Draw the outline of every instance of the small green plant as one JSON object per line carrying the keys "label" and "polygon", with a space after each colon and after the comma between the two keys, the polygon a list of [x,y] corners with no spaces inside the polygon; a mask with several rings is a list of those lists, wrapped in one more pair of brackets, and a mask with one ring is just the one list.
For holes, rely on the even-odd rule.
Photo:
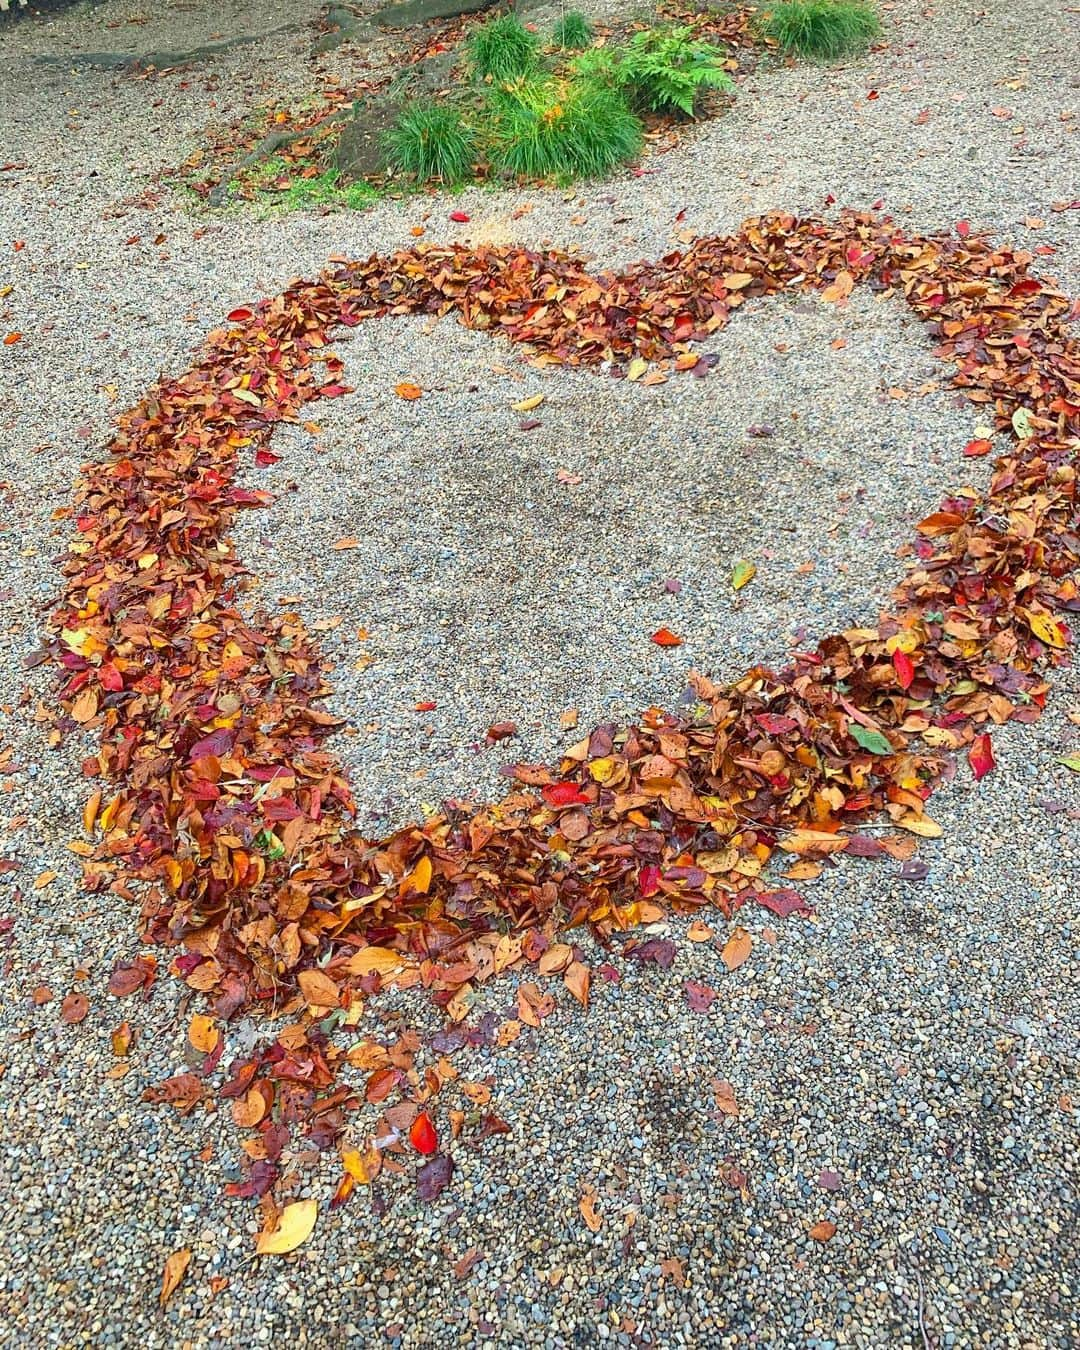
{"label": "small green plant", "polygon": [[371,184],[363,180],[346,184],[341,183],[339,170],[330,168],[312,179],[296,179],[281,195],[281,203],[288,211],[323,206],[338,206],[353,210],[363,209],[377,200],[378,194]]}
{"label": "small green plant", "polygon": [[530,74],[536,66],[539,38],[525,28],[516,14],[510,13],[488,21],[475,31],[469,40],[468,47],[469,60],[475,73],[482,79],[489,79],[496,84],[502,84]]}
{"label": "small green plant", "polygon": [[418,100],[404,109],[393,127],[386,135],[386,150],[390,166],[412,175],[420,182],[439,180],[447,184],[459,183],[469,175],[476,157],[475,135],[456,106],[432,100]]}
{"label": "small green plant", "polygon": [[511,175],[561,180],[598,177],[636,156],[642,145],[642,126],[619,90],[581,80],[547,79],[521,82],[498,92],[492,99],[493,133],[492,158],[495,169]]}
{"label": "small green plant", "polygon": [[591,26],[585,16],[578,11],[568,11],[556,23],[552,31],[552,40],[555,46],[564,51],[580,51],[588,47],[592,41],[593,33]]}
{"label": "small green plant", "polygon": [[616,51],[615,79],[625,89],[635,105],[657,112],[677,110],[688,116],[693,116],[697,97],[706,87],[732,91],[733,83],[723,67],[724,51],[709,42],[695,39],[692,28],[684,26],[667,29],[651,29],[636,33],[621,51]]}
{"label": "small green plant", "polygon": [[766,14],[762,27],[765,36],[774,40],[783,53],[805,59],[829,61],[864,51],[881,32],[881,25],[875,9],[863,0],[785,0]]}

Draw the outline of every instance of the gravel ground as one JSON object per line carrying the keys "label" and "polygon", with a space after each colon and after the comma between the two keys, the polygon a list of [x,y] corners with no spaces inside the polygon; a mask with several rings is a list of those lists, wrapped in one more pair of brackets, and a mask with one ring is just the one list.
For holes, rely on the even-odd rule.
{"label": "gravel ground", "polygon": [[[959,220],[1056,253],[1044,266],[1079,292],[1078,182],[1075,12],[1054,3],[890,7],[886,50],[838,70],[761,69],[743,82],[734,111],[634,177],[579,192],[465,193],[470,226],[452,226],[445,198],[390,202],[360,216],[192,217],[152,176],[185,156],[210,116],[228,117],[313,79],[306,35],[273,37],[190,72],[146,80],[34,65],[33,52],[174,47],[281,22],[279,5],[126,8],[110,3],[3,29],[0,137],[0,171],[0,327],[26,336],[1,352],[0,469],[10,543],[0,595],[0,852],[19,866],[0,875],[1,956],[0,1345],[589,1345],[1066,1347],[1077,1344],[1077,1059],[1080,857],[1077,782],[1054,758],[1080,745],[1080,680],[1062,671],[1043,722],[996,733],[997,770],[975,788],[964,773],[933,809],[946,838],[921,848],[930,876],[910,884],[890,865],[843,862],[812,887],[817,917],[755,932],[752,959],[728,975],[713,944],[680,940],[672,971],[622,964],[620,984],[598,979],[587,1018],[561,1004],[541,1035],[456,1057],[466,1079],[494,1078],[494,1104],[513,1134],[455,1154],[459,1173],[440,1203],[418,1207],[406,1181],[384,1186],[385,1218],[359,1193],[291,1259],[247,1261],[257,1217],[246,1202],[219,1199],[240,1158],[232,1125],[141,1105],[143,1086],[184,1067],[186,1011],[167,977],[144,1006],[119,1005],[104,990],[114,960],[135,951],[133,916],[116,896],[81,894],[67,842],[78,835],[78,749],[49,750],[34,713],[48,686],[20,668],[50,595],[73,471],[160,370],[182,370],[203,332],[231,307],[319,269],[329,255],[398,247],[425,216],[428,236],[575,243],[603,264],[669,251],[682,232],[729,230],[748,212],[883,202],[914,230]],[[382,323],[341,346],[358,393],[320,410],[321,435],[279,437],[286,456],[259,484],[298,483],[271,515],[248,516],[237,542],[262,576],[261,598],[301,595],[341,666],[338,700],[357,733],[342,739],[368,820],[392,822],[445,792],[493,791],[502,754],[473,748],[491,719],[518,720],[522,757],[551,753],[566,708],[589,720],[677,698],[689,664],[726,674],[832,626],[874,617],[898,569],[894,549],[939,493],[980,471],[957,456],[976,419],[948,393],[922,389],[940,374],[906,314],[859,295],[841,313],[805,299],[748,312],[719,338],[713,375],[646,388],[579,373],[537,374],[514,353],[455,327]],[[190,1245],[192,1267],[164,1314],[155,1307],[164,1257]],[[126,1013],[138,1031],[128,1075],[113,1079],[109,1034]],[[92,1006],[80,1027],[61,1023],[59,1001],[77,987]],[[511,402],[543,392],[537,430],[521,433]],[[691,1011],[682,990],[688,978],[720,991],[708,1013]],[[753,558],[759,575],[736,599],[727,581],[735,559]],[[661,623],[684,635],[685,647],[661,653],[646,638]],[[324,72],[357,70],[372,54],[344,51],[323,60]],[[405,998],[382,1015],[432,1025],[425,1006]],[[577,1206],[592,1187],[603,1226],[591,1234]],[[401,378],[420,382],[426,396],[406,406],[391,392]],[[308,1191],[325,1202],[337,1177],[314,1166]],[[739,1114],[718,1111],[713,1080],[730,1082]],[[483,1006],[503,1013],[513,990],[495,986]],[[828,1244],[807,1236],[820,1219],[838,1225]],[[453,1264],[475,1247],[478,1261],[460,1277]],[[231,1028],[229,1054],[253,1032]]]}

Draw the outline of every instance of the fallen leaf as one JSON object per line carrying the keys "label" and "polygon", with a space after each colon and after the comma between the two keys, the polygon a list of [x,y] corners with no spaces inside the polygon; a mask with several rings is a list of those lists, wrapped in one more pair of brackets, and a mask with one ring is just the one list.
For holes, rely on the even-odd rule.
{"label": "fallen leaf", "polygon": [[395,392],[399,398],[408,401],[416,400],[422,397],[424,391],[417,385],[410,382],[400,382],[395,387]]}
{"label": "fallen leaf", "polygon": [[738,926],[733,932],[721,951],[721,958],[729,971],[733,971],[743,964],[751,954],[752,946],[752,938],[748,931]]}
{"label": "fallen leaf", "polygon": [[600,1231],[602,1224],[602,1218],[596,1209],[596,1201],[595,1192],[587,1191],[580,1199],[579,1208],[586,1225],[593,1233]]}
{"label": "fallen leaf", "polygon": [[984,733],[977,737],[969,749],[968,758],[976,781],[980,780],[996,766],[989,735]]}
{"label": "fallen leaf", "polygon": [[411,1126],[409,1132],[410,1143],[416,1151],[424,1155],[430,1155],[438,1149],[438,1136],[430,1117],[426,1112],[420,1112],[416,1117]]}
{"label": "fallen leaf", "polygon": [[220,1033],[213,1018],[203,1014],[193,1014],[188,1029],[188,1039],[193,1047],[203,1053],[209,1054],[215,1050],[220,1039]]}
{"label": "fallen leaf", "polygon": [[837,1230],[837,1226],[833,1221],[823,1220],[814,1224],[809,1231],[809,1235],[814,1241],[824,1244],[831,1240]]}
{"label": "fallen leaf", "polygon": [[454,1169],[454,1163],[448,1154],[438,1154],[420,1169],[416,1178],[416,1186],[419,1197],[426,1202],[432,1202],[440,1196],[450,1182]]}
{"label": "fallen leaf", "polygon": [[731,577],[731,586],[735,591],[739,591],[749,583],[756,575],[756,566],[752,561],[742,560],[735,564]]}
{"label": "fallen leaf", "polygon": [[71,992],[63,1000],[61,1006],[61,1019],[68,1024],[77,1024],[84,1020],[89,1011],[89,1000],[80,992]]}
{"label": "fallen leaf", "polygon": [[512,406],[514,411],[522,413],[529,412],[540,406],[544,401],[545,396],[542,394],[536,394],[513,404]]}
{"label": "fallen leaf", "polygon": [[190,1262],[192,1253],[190,1248],[182,1248],[173,1252],[166,1260],[163,1272],[162,1285],[158,1300],[160,1306],[165,1306],[172,1295],[182,1280]]}
{"label": "fallen leaf", "polygon": [[261,1255],[274,1254],[278,1255],[290,1253],[304,1243],[313,1231],[318,1215],[318,1205],[314,1199],[305,1199],[287,1204],[282,1211],[276,1227],[260,1232],[256,1238],[256,1254]]}
{"label": "fallen leaf", "polygon": [[666,627],[659,629],[651,635],[650,640],[655,644],[662,647],[676,647],[682,645],[682,638],[678,636]]}

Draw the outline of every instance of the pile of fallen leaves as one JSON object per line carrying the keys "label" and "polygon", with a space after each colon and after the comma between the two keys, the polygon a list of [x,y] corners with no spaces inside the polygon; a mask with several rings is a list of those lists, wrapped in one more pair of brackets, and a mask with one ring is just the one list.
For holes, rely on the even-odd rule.
{"label": "pile of fallen leaves", "polygon": [[[1030,271],[1033,256],[971,235],[908,237],[891,221],[850,213],[834,222],[775,214],[661,259],[593,276],[573,255],[505,247],[422,247],[348,263],[227,318],[188,373],[163,382],[120,419],[106,460],[85,467],[71,514],[76,534],[62,566],[67,586],[42,654],[59,669],[57,738],[94,731],[101,748],[84,762],[86,778],[102,782],[85,809],[85,885],[140,900],[142,938],[168,950],[172,972],[206,999],[190,1034],[200,1062],[146,1094],[190,1111],[217,1093],[249,1130],[250,1176],[229,1191],[257,1197],[273,1188],[284,1148],[334,1145],[362,1100],[390,1103],[376,1142],[345,1152],[341,1199],[411,1143],[430,1158],[418,1175],[422,1194],[437,1195],[452,1172],[430,1112],[460,1046],[492,1041],[499,1019],[469,1020],[478,985],[511,968],[518,974],[517,1020],[536,1027],[555,1005],[543,982],[557,978],[586,1007],[593,958],[571,930],[588,929],[599,943],[667,913],[763,906],[782,917],[808,906],[794,889],[767,880],[769,863],[794,854],[796,876],[810,878],[827,855],[897,856],[904,837],[939,835],[926,803],[963,748],[977,778],[992,768],[991,725],[1037,718],[1046,696],[1045,667],[1064,658],[1080,601],[1072,575],[1080,555],[1076,486],[1080,377],[1069,299]],[[271,493],[248,486],[251,465],[271,463],[270,433],[320,399],[345,395],[333,333],[385,315],[447,315],[529,347],[536,365],[656,362],[663,371],[698,368],[694,344],[724,326],[745,302],[795,288],[841,303],[857,284],[903,298],[923,321],[954,381],[1010,441],[984,498],[964,488],[921,523],[893,609],[874,626],[828,636],[779,673],[757,668],[726,688],[694,676],[698,706],[682,716],[650,709],[635,727],[597,726],[554,766],[518,765],[507,797],[475,810],[457,805],[379,840],[360,837],[346,772],[326,742],[340,721],[323,706],[330,691],[316,642],[298,614],[246,616],[239,597],[245,567],[228,542],[237,511],[272,506]],[[339,1046],[333,1032],[358,1026],[367,999],[389,985],[425,987],[448,1015],[431,1068],[417,1066],[418,1035]],[[219,1072],[226,1023],[244,1009],[274,1021],[268,1041]],[[157,974],[153,955],[116,969],[109,986],[119,996],[148,988]],[[884,816],[894,829],[883,841],[859,827]],[[653,938],[635,954],[670,965]],[[342,1082],[344,1065],[367,1075],[360,1090]],[[506,1128],[486,1113],[479,1137]],[[963,453],[988,454],[990,439],[977,439]]]}

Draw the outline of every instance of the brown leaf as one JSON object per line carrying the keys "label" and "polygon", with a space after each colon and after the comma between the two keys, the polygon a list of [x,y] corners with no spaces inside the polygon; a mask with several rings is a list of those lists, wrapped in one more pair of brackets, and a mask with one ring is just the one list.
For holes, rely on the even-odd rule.
{"label": "brown leaf", "polygon": [[163,1272],[162,1285],[159,1295],[159,1305],[164,1307],[181,1282],[186,1272],[190,1262],[192,1253],[190,1248],[182,1248],[173,1252],[166,1260]]}
{"label": "brown leaf", "polygon": [[61,1017],[64,1022],[70,1024],[77,1024],[84,1020],[88,1014],[90,1006],[86,996],[78,992],[71,992],[63,1000],[61,1006]]}
{"label": "brown leaf", "polygon": [[752,948],[752,936],[744,929],[739,927],[734,930],[722,949],[721,958],[729,971],[733,971],[743,964],[751,954]]}

